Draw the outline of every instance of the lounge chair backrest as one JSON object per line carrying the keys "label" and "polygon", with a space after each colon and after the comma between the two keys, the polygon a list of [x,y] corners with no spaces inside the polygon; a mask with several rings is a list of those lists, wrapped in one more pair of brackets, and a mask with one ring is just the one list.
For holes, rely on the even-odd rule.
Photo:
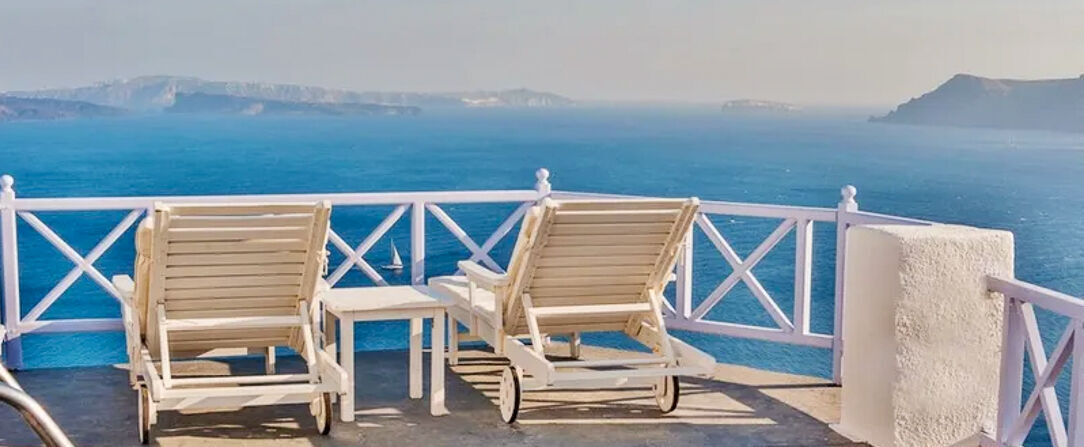
{"label": "lounge chair backrest", "polygon": [[[692,198],[667,200],[556,201],[548,199],[527,214],[509,266],[510,283],[503,296],[505,331],[510,334],[526,334],[528,329],[523,310],[523,296],[528,295],[533,309],[555,306],[576,306],[647,303],[651,296],[661,296],[676,262],[679,249],[689,232],[700,202]],[[636,318],[637,328],[641,316],[615,314],[567,316],[539,319],[539,328],[542,333],[558,333],[624,330]]]}
{"label": "lounge chair backrest", "polygon": [[[156,205],[153,218],[147,278],[136,278],[147,282],[146,333],[150,347],[158,346],[155,327],[158,303],[164,305],[166,319],[179,319],[299,315],[299,306],[310,303],[326,262],[325,248],[328,235],[330,206],[326,201],[313,204]],[[295,340],[296,331],[290,328],[259,328],[170,333],[171,356],[198,353],[217,348],[254,348],[285,345]]]}

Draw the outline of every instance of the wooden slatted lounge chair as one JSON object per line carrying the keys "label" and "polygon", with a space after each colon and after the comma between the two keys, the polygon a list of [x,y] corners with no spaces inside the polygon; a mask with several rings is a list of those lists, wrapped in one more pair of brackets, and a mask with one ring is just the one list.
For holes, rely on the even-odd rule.
{"label": "wooden slatted lounge chair", "polygon": [[[344,393],[349,383],[345,372],[327,352],[317,346],[321,326],[313,319],[318,317],[318,290],[326,286],[321,277],[325,267],[330,205],[325,202],[313,204],[156,205],[153,216],[142,223],[137,232],[136,280],[124,274],[112,279],[127,305],[123,312],[133,384],[139,394],[140,441],[146,444],[159,410],[216,409],[263,405],[309,403],[321,435],[330,431],[332,396]],[[175,377],[172,365],[178,360],[209,354],[222,354],[224,349],[230,353],[267,352],[267,374],[193,377]],[[306,362],[304,374],[274,374],[274,348],[280,346],[292,347]]]}
{"label": "wooden slatted lounge chair", "polygon": [[[716,364],[712,357],[668,335],[662,315],[663,292],[698,209],[698,199],[679,200],[544,201],[526,214],[506,274],[498,274],[468,260],[458,263],[465,276],[436,277],[429,281],[430,287],[457,303],[449,311],[453,336],[450,342],[450,363],[456,364],[458,336],[456,322],[463,323],[469,329],[468,337],[479,337],[511,361],[501,379],[500,400],[501,417],[509,424],[517,419],[523,391],[553,388],[602,388],[652,386],[661,411],[670,412],[678,405],[679,389],[678,375],[710,375]],[[589,360],[578,360],[580,333],[621,331],[652,350],[653,354],[647,357]],[[543,349],[548,335],[570,335],[573,360],[555,361],[546,356]],[[530,347],[520,339],[530,339]]]}

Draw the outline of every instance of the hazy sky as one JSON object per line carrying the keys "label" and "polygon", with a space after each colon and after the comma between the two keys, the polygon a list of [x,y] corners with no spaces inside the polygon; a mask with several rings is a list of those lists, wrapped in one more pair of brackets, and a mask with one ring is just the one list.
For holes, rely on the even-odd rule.
{"label": "hazy sky", "polygon": [[216,80],[249,80],[308,84],[359,90],[457,90],[526,87],[557,92],[578,99],[716,101],[746,97],[825,105],[890,105],[927,91],[959,71],[989,76],[1030,78],[1075,77],[1084,73],[1084,0],[843,0],[653,1],[626,0],[360,1],[283,1],[5,0],[0,6],[0,91],[78,85],[145,74],[193,75]]}

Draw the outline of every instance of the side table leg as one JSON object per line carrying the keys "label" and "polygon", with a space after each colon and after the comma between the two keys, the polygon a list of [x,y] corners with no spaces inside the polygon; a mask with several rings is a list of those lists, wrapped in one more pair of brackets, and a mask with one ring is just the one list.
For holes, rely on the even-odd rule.
{"label": "side table leg", "polygon": [[412,399],[419,399],[423,397],[422,384],[422,353],[423,321],[421,318],[412,318],[410,322],[409,361],[409,397]]}
{"label": "side table leg", "polygon": [[444,358],[445,318],[444,312],[438,310],[434,315],[432,322],[431,345],[431,370],[430,385],[431,415],[436,416],[441,416],[449,414],[445,404],[445,370]]}
{"label": "side table leg", "polygon": [[355,420],[355,393],[356,385],[355,380],[354,357],[354,324],[352,319],[347,318],[340,320],[341,365],[347,374],[349,383],[347,395],[343,396],[340,409],[342,422],[350,422]]}

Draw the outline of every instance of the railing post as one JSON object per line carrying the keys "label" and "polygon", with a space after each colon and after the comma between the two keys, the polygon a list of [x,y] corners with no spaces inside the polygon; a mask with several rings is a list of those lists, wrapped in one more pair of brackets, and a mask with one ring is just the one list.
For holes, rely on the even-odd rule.
{"label": "railing post", "polygon": [[4,337],[4,351],[7,366],[12,369],[22,369],[23,361],[20,328],[21,317],[19,291],[18,250],[16,234],[16,211],[14,207],[15,193],[13,188],[14,180],[10,175],[3,175],[0,179],[0,250],[2,250],[3,278],[3,323],[6,330]]}
{"label": "railing post", "polygon": [[858,211],[858,205],[855,199],[857,192],[856,188],[850,184],[841,189],[842,199],[837,207],[836,222],[837,226],[834,308],[833,372],[833,381],[837,384],[842,384],[842,358],[844,345],[843,332],[843,307],[844,277],[846,242],[846,232],[850,222],[848,214]]}
{"label": "railing post", "polygon": [[1084,447],[1084,321],[1076,320],[1072,322],[1076,326],[1074,330],[1072,355],[1073,363],[1071,374],[1070,403],[1068,430],[1068,447]]}
{"label": "railing post", "polygon": [[692,312],[692,291],[693,269],[693,244],[694,238],[693,231],[690,231],[682,245],[679,255],[676,269],[675,298],[675,305],[676,317],[683,320],[688,320]]}
{"label": "railing post", "polygon": [[424,202],[414,202],[412,206],[411,217],[411,284],[418,285],[425,285],[425,219],[426,215]]}
{"label": "railing post", "polygon": [[1012,297],[1004,296],[1002,353],[1000,364],[1000,370],[996,438],[998,445],[1006,445],[1010,430],[1016,419],[1020,416],[1026,342],[1024,328],[1020,310],[1020,303]]}
{"label": "railing post", "polygon": [[548,179],[550,174],[548,170],[544,168],[540,168],[535,173],[537,181],[536,180],[535,188],[539,195],[539,201],[551,195],[551,185]]}
{"label": "railing post", "polygon": [[799,219],[795,226],[796,241],[795,262],[794,305],[793,321],[796,333],[804,336],[810,334],[810,317],[812,278],[813,242],[813,221],[808,219]]}

